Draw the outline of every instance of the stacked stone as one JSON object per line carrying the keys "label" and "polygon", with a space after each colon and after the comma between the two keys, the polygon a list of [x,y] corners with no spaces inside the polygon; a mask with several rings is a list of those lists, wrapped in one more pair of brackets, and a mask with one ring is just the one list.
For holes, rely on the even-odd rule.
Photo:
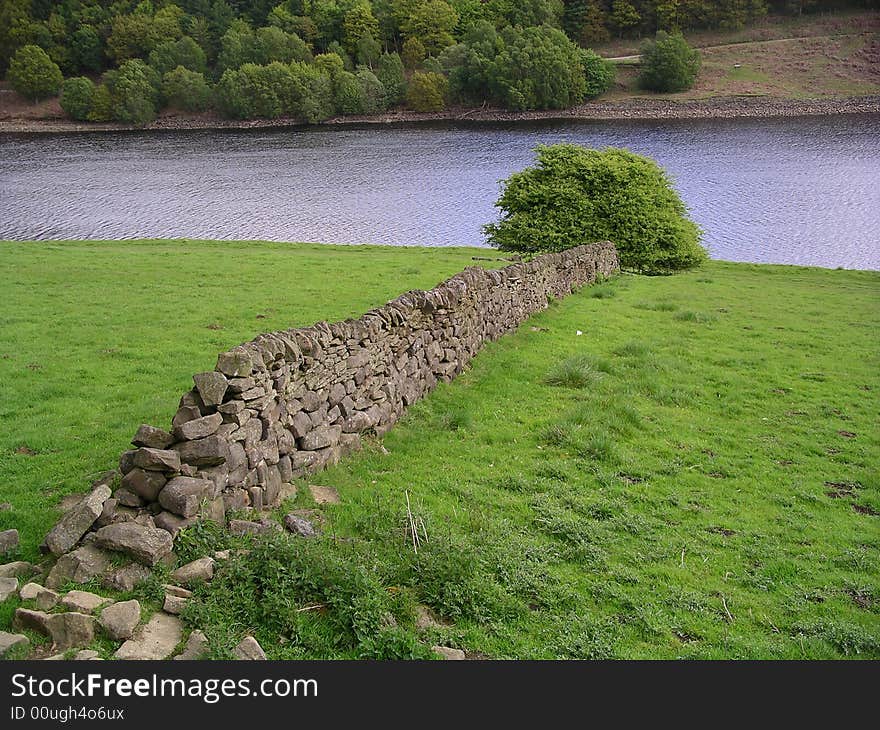
{"label": "stacked stone", "polygon": [[225,524],[227,512],[250,508],[256,511],[279,504],[284,483],[337,462],[346,453],[359,449],[365,432],[386,433],[407,408],[443,381],[451,381],[484,345],[516,327],[554,299],[619,270],[615,248],[608,242],[586,245],[495,270],[469,268],[429,291],[411,291],[355,320],[265,334],[218,356],[215,370],[194,375],[194,387],[182,397],[169,431],[142,425],[131,442],[135,448],[120,456],[121,486],[111,495],[105,479],[83,504],[80,521],[57,527],[47,539],[47,546],[56,556],[70,550],[87,529],[95,529],[99,546],[127,552],[150,566],[171,550],[170,541],[159,540],[153,530],[174,534],[194,520],[208,518]]}

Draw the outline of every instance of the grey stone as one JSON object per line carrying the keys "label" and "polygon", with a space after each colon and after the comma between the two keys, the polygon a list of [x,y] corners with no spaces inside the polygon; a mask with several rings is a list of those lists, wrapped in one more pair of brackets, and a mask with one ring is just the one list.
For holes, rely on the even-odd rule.
{"label": "grey stone", "polygon": [[208,648],[208,641],[206,635],[201,631],[197,629],[191,632],[188,638],[183,651],[178,655],[174,657],[174,660],[196,660],[200,659],[207,654]]}
{"label": "grey stone", "polygon": [[0,565],[0,577],[24,577],[32,574],[35,570],[34,566],[30,563],[23,561],[15,561],[7,564]]}
{"label": "grey stone", "polygon": [[154,523],[156,527],[164,530],[171,534],[172,538],[176,537],[181,530],[195,523],[195,519],[187,519],[168,511],[163,511],[154,518]]}
{"label": "grey stone", "polygon": [[74,661],[89,661],[102,660],[99,653],[95,650],[83,649],[78,652],[74,657]]}
{"label": "grey stone", "polygon": [[250,375],[254,365],[253,361],[247,352],[243,348],[221,353],[218,357],[216,368],[218,371],[231,378],[244,377]]}
{"label": "grey stone", "polygon": [[337,491],[335,488],[321,485],[313,485],[309,484],[308,488],[312,497],[317,504],[340,504],[340,499]]}
{"label": "grey stone", "polygon": [[177,597],[187,599],[192,598],[193,594],[191,590],[172,584],[164,584],[163,587],[167,595],[171,595]]}
{"label": "grey stone", "polygon": [[267,660],[266,655],[262,648],[255,638],[251,636],[245,636],[233,650],[233,654],[236,660]]}
{"label": "grey stone", "polygon": [[291,418],[291,427],[290,429],[295,438],[302,438],[312,429],[312,423],[311,419],[306,412],[300,411]]}
{"label": "grey stone", "polygon": [[122,486],[140,497],[147,502],[154,502],[158,498],[158,494],[167,482],[167,478],[162,472],[156,471],[149,471],[135,467],[124,476],[122,480]]}
{"label": "grey stone", "polygon": [[132,638],[125,641],[115,653],[113,658],[125,660],[161,660],[169,658],[182,638],[182,626],[179,618],[157,611],[148,622],[137,629]]}
{"label": "grey stone", "polygon": [[179,470],[181,465],[180,454],[174,450],[163,450],[143,447],[136,450],[132,458],[133,464],[145,470],[154,471],[175,472]]}
{"label": "grey stone", "polygon": [[169,481],[159,494],[159,504],[167,510],[186,518],[194,517],[198,512],[202,500],[212,498],[214,491],[214,484],[210,480],[187,477],[175,477]]}
{"label": "grey stone", "polygon": [[24,585],[19,592],[19,597],[24,601],[34,600],[38,610],[47,611],[56,606],[60,600],[59,594],[34,582],[31,582]]}
{"label": "grey stone", "polygon": [[270,521],[264,522],[259,522],[243,520],[230,520],[229,524],[229,528],[232,533],[236,535],[261,534],[273,531],[278,529],[278,524]]}
{"label": "grey stone", "polygon": [[47,624],[50,614],[38,610],[34,610],[18,607],[14,613],[12,624],[15,629],[28,629],[42,634],[49,635]]}
{"label": "grey stone", "polygon": [[109,637],[114,640],[125,640],[131,638],[141,618],[141,607],[137,600],[132,599],[127,601],[119,602],[105,608],[101,612],[99,620],[101,625]]}
{"label": "grey stone", "polygon": [[54,555],[60,555],[67,552],[81,539],[102,513],[104,501],[111,497],[111,489],[105,485],[99,485],[88,494],[59,520],[46,537],[45,544]]}
{"label": "grey stone", "polygon": [[29,646],[29,641],[28,637],[22,634],[15,634],[4,631],[0,631],[0,658],[4,658],[12,649],[23,649]]}
{"label": "grey stone", "polygon": [[122,592],[128,592],[141,583],[145,582],[151,575],[149,568],[137,563],[131,563],[131,564],[117,568],[106,574],[101,582],[108,588]]}
{"label": "grey stone", "polygon": [[361,411],[357,411],[343,421],[342,429],[344,433],[360,433],[374,425],[372,419],[366,412]]}
{"label": "grey stone", "polygon": [[464,660],[466,657],[464,651],[450,647],[440,646],[432,646],[432,650],[444,660]]}
{"label": "grey stone", "polygon": [[[128,507],[137,508],[143,506],[144,502],[140,496],[129,490],[124,488],[120,488],[115,492],[113,497],[115,500],[117,505]],[[102,507],[102,515],[103,513],[103,505]]]}
{"label": "grey stone", "polygon": [[61,606],[67,610],[85,614],[92,614],[100,607],[112,601],[109,599],[90,592],[78,590],[72,590],[61,599]]}
{"label": "grey stone", "polygon": [[0,580],[0,603],[4,602],[10,597],[18,593],[18,579],[14,577],[2,577]]}
{"label": "grey stone", "polygon": [[69,649],[87,646],[94,641],[96,620],[93,616],[75,612],[69,612],[49,615],[45,622],[46,628],[52,639],[55,650],[65,651]]}
{"label": "grey stone", "polygon": [[197,466],[211,466],[224,463],[229,455],[229,445],[225,440],[216,435],[212,435],[208,437],[176,444],[173,448],[182,462]]}
{"label": "grey stone", "polygon": [[283,519],[284,526],[291,533],[304,537],[314,537],[317,533],[313,525],[309,520],[292,513],[288,513]]}
{"label": "grey stone", "polygon": [[282,483],[288,483],[293,477],[292,464],[290,456],[284,456],[279,459],[278,467],[280,476]]}
{"label": "grey stone", "polygon": [[204,404],[208,406],[221,404],[228,386],[226,376],[219,372],[212,371],[194,375],[193,378],[196,388]]}
{"label": "grey stone", "polygon": [[167,614],[178,615],[182,613],[187,604],[187,599],[169,593],[165,595],[163,606],[163,609]]}
{"label": "grey stone", "polygon": [[172,419],[172,427],[176,428],[188,422],[192,421],[201,417],[201,412],[197,406],[181,406]]}
{"label": "grey stone", "polygon": [[128,473],[134,466],[134,457],[136,450],[132,449],[124,452],[120,455],[119,464],[119,470],[123,475]]}
{"label": "grey stone", "polygon": [[301,401],[303,410],[307,412],[312,412],[318,409],[321,404],[321,400],[318,395],[318,394],[313,391],[307,391],[299,400]]}
{"label": "grey stone", "polygon": [[94,524],[95,527],[101,527],[114,522],[123,520],[121,516],[125,512],[121,512],[117,500],[111,497],[103,503],[101,515],[97,519]]}
{"label": "grey stone", "polygon": [[213,578],[215,563],[214,559],[210,557],[203,557],[182,566],[171,573],[171,577],[175,582],[182,583],[188,583],[202,581],[209,581]]}
{"label": "grey stone", "polygon": [[223,422],[223,416],[219,413],[215,413],[192,420],[175,427],[174,432],[175,437],[182,440],[193,440],[203,438],[211,435],[216,432]]}
{"label": "grey stone", "polygon": [[341,432],[341,428],[337,426],[321,426],[313,430],[304,436],[300,441],[300,446],[303,450],[312,451],[334,446],[338,443]]}
{"label": "grey stone", "polygon": [[199,519],[211,521],[223,526],[226,524],[226,511],[225,502],[222,496],[218,496],[211,500],[205,501],[200,508],[198,516]]}
{"label": "grey stone", "polygon": [[7,529],[9,530],[0,531],[0,555],[11,551],[15,549],[19,546],[19,534],[17,529]]}
{"label": "grey stone", "polygon": [[124,552],[145,565],[153,566],[172,551],[172,539],[169,533],[164,530],[135,523],[119,523],[100,528],[96,533],[96,543],[101,547],[112,550]]}
{"label": "grey stone", "polygon": [[57,590],[67,582],[84,583],[102,574],[108,570],[111,564],[110,557],[95,545],[86,544],[69,553],[61,556],[51,570],[46,580],[46,587]]}
{"label": "grey stone", "polygon": [[142,424],[131,442],[135,447],[146,447],[163,450],[167,448],[174,440],[171,434],[163,430],[146,424]]}

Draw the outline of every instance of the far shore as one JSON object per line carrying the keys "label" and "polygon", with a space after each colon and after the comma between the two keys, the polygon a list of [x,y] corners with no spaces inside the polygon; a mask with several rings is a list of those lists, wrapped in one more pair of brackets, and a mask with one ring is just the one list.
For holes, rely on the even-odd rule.
{"label": "far shore", "polygon": [[[569,109],[517,112],[488,107],[466,108],[459,107],[433,113],[420,113],[408,111],[392,111],[378,115],[335,117],[314,126],[423,123],[428,122],[517,122],[563,120],[605,121],[618,120],[678,120],[703,119],[776,118],[880,113],[880,95],[796,100],[771,97],[745,96],[714,97],[706,100],[675,100],[643,97],[585,103]],[[147,126],[137,127],[115,123],[96,123],[78,122],[62,118],[46,118],[0,117],[0,133],[65,133],[69,132],[223,130],[298,127],[310,126],[295,118],[287,117],[272,119],[238,120],[225,119],[215,114],[185,114],[165,112]]]}

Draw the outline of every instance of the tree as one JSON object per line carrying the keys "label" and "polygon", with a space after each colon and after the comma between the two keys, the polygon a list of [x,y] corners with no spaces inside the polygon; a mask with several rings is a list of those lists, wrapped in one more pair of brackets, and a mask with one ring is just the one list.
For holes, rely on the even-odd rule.
{"label": "tree", "polygon": [[413,37],[406,40],[403,45],[401,53],[401,57],[405,67],[409,69],[417,68],[426,57],[426,51],[424,46],[418,38]]}
{"label": "tree", "polygon": [[157,72],[139,59],[129,59],[121,64],[118,70],[105,75],[111,94],[113,106],[113,116],[116,120],[135,125],[144,125],[155,119],[160,93],[161,80],[155,78]]}
{"label": "tree", "polygon": [[616,74],[616,67],[614,63],[603,58],[591,50],[581,50],[581,60],[586,80],[586,89],[585,94],[586,98],[594,98],[608,91],[613,84]]}
{"label": "tree", "polygon": [[453,32],[459,20],[458,15],[453,7],[444,0],[429,0],[417,6],[401,25],[401,29],[407,39],[416,38],[421,42],[427,53],[433,55],[438,53],[454,43]]}
{"label": "tree", "polygon": [[168,5],[152,15],[147,11],[148,6],[139,6],[132,14],[115,16],[111,23],[111,31],[107,41],[108,53],[119,62],[134,58],[144,57],[160,43],[180,38],[183,34],[181,26],[183,11],[175,5]]}
{"label": "tree", "polygon": [[35,102],[48,97],[58,94],[63,81],[62,71],[43,49],[35,45],[25,45],[17,50],[11,60],[7,77],[14,90],[26,98]]}
{"label": "tree", "polygon": [[586,46],[608,42],[610,35],[607,28],[607,18],[603,8],[597,0],[592,0],[586,4],[583,13],[580,17],[580,24],[574,35],[575,40]]}
{"label": "tree", "polygon": [[92,25],[81,25],[72,35],[70,41],[70,62],[77,70],[84,71],[99,72],[104,66],[104,49],[101,37],[97,30]]}
{"label": "tree", "polygon": [[404,99],[406,94],[406,81],[403,64],[400,57],[397,53],[385,53],[379,59],[376,70],[376,75],[383,85],[386,95],[385,108],[401,103]]}
{"label": "tree", "polygon": [[29,37],[29,27],[32,21],[29,12],[31,4],[30,0],[3,0],[0,4],[0,76],[4,75],[8,69],[9,62],[17,49],[22,45],[31,42]]}
{"label": "tree", "polygon": [[610,21],[616,29],[620,38],[629,30],[639,25],[641,21],[641,17],[636,8],[627,0],[613,0]]}
{"label": "tree", "polygon": [[96,87],[92,99],[90,109],[87,116],[88,121],[97,122],[107,122],[113,120],[113,100],[109,88],[105,82]]}
{"label": "tree", "polygon": [[356,76],[362,89],[363,109],[363,114],[375,114],[384,111],[388,106],[386,90],[379,78],[371,71],[362,67],[357,71]]}
{"label": "tree", "polygon": [[688,218],[686,208],[663,170],[651,159],[620,149],[590,150],[570,143],[537,147],[537,165],[515,173],[504,182],[501,196],[495,205],[502,211],[501,221],[483,227],[490,244],[502,250],[529,253],[562,250],[593,241],[610,240],[616,245],[622,267],[649,273],[665,273],[697,266],[706,259],[706,252],[700,245],[700,228]]}
{"label": "tree", "polygon": [[163,77],[163,94],[170,106],[182,110],[196,112],[208,109],[211,101],[211,90],[205,79],[203,74],[181,66],[165,73]]}
{"label": "tree", "polygon": [[149,53],[149,64],[163,75],[180,66],[203,75],[206,70],[207,60],[204,50],[189,36],[182,36],[179,40],[162,42]]}
{"label": "tree", "polygon": [[521,29],[506,28],[501,34],[505,44],[494,60],[490,73],[490,83],[494,97],[507,108],[516,110],[566,108],[582,101],[586,93],[586,80],[581,62],[580,49],[566,37],[562,31],[546,26]]}
{"label": "tree", "polygon": [[379,24],[373,13],[370,3],[365,0],[360,0],[345,13],[343,24],[343,38],[346,49],[351,55],[356,56],[358,52],[358,44],[365,35],[374,39],[379,37]]}
{"label": "tree", "polygon": [[500,28],[507,26],[516,26],[527,27],[544,25],[559,26],[564,10],[562,0],[490,0],[486,3],[488,16],[494,18],[496,25]]}
{"label": "tree", "polygon": [[343,70],[336,76],[334,92],[335,108],[338,113],[344,115],[359,115],[365,113],[366,108],[364,88],[356,75],[348,71]]}
{"label": "tree", "polygon": [[432,112],[441,111],[445,106],[445,99],[448,89],[448,81],[444,75],[438,73],[416,71],[410,80],[407,93],[407,106],[411,109],[418,112]]}
{"label": "tree", "polygon": [[372,35],[367,33],[358,40],[355,54],[358,64],[364,65],[370,68],[377,62],[382,53],[382,48],[380,43],[374,39]]}
{"label": "tree", "polygon": [[440,57],[442,65],[449,78],[450,96],[455,100],[466,103],[481,103],[492,95],[491,85],[494,71],[494,63],[497,55],[504,46],[504,42],[492,23],[482,19],[466,32],[461,42],[444,50]]}
{"label": "tree", "polygon": [[639,83],[642,88],[660,92],[680,92],[688,89],[693,85],[700,67],[700,53],[695,49],[691,48],[681,34],[670,35],[660,30],[654,40],[649,40],[644,43],[641,49],[642,63]]}
{"label": "tree", "polygon": [[73,77],[64,81],[61,92],[60,103],[62,109],[69,117],[75,120],[87,120],[90,113],[95,92],[95,84],[87,77]]}

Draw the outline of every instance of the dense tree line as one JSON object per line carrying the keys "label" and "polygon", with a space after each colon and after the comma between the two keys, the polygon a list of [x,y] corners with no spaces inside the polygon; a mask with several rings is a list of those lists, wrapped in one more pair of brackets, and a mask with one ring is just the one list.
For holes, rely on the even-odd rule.
{"label": "dense tree line", "polygon": [[422,111],[442,109],[447,103],[493,103],[512,109],[562,108],[603,93],[614,79],[608,64],[584,47],[618,36],[652,36],[657,30],[739,26],[771,10],[800,13],[840,7],[843,0],[322,0],[140,0],[4,0],[0,5],[0,70],[20,93],[35,100],[61,92],[63,108],[74,118],[145,123],[165,104],[192,111],[214,107],[232,117],[290,115],[314,122],[336,114],[374,113],[400,104]]}

